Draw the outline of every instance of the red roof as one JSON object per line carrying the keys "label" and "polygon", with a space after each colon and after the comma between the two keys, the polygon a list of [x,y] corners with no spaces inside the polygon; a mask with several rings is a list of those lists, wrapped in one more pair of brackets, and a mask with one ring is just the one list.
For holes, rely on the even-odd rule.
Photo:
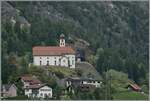
{"label": "red roof", "polygon": [[33,49],[33,55],[36,56],[46,56],[49,55],[47,56],[52,55],[58,55],[71,54],[75,54],[75,52],[72,48],[67,46],[68,47],[64,47],[52,46],[35,46],[37,47],[33,47],[32,51]]}
{"label": "red roof", "polygon": [[37,85],[30,85],[25,88],[26,89],[38,89],[46,85],[47,84],[41,84],[39,85],[35,84]]}
{"label": "red roof", "polygon": [[136,84],[130,84],[131,87],[135,90],[141,90],[141,88]]}
{"label": "red roof", "polygon": [[41,81],[34,77],[26,76],[22,76],[21,78],[24,82],[28,82],[32,85],[37,84],[41,84]]}

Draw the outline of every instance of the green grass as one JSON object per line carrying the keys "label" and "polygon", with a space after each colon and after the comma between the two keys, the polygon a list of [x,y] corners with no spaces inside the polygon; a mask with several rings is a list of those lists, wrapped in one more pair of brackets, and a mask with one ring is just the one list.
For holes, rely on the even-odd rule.
{"label": "green grass", "polygon": [[146,94],[142,94],[139,92],[128,91],[124,91],[124,92],[115,93],[113,96],[114,100],[148,100],[148,95]]}
{"label": "green grass", "polygon": [[65,67],[50,67],[47,69],[51,72],[57,74],[55,75],[59,74],[65,77],[70,77],[68,76],[76,75],[76,73],[75,69],[73,69]]}

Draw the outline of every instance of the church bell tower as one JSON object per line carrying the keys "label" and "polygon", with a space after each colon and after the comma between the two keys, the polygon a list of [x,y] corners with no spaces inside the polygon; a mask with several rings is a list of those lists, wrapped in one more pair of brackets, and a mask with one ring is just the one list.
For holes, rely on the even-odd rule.
{"label": "church bell tower", "polygon": [[65,47],[65,38],[64,34],[61,34],[60,37],[60,42],[59,46],[61,47]]}

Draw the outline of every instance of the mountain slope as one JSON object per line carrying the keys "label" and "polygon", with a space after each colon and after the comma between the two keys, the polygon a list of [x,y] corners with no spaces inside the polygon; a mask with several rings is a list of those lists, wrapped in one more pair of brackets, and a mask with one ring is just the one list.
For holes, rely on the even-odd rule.
{"label": "mountain slope", "polygon": [[[88,59],[92,57],[93,65],[96,66],[96,69],[108,67],[107,63],[111,68],[116,69],[116,68],[129,74],[133,79],[141,77],[145,79],[145,75],[148,70],[148,34],[149,30],[148,17],[148,2],[110,2],[112,1],[104,2],[49,2],[9,2],[4,2],[3,0],[2,5],[2,68],[5,72],[1,74],[8,74],[7,71],[9,66],[6,62],[9,58],[12,53],[20,57],[28,55],[28,62],[32,62],[32,47],[36,45],[58,45],[58,39],[60,34],[63,33],[66,35],[66,42],[72,46],[77,50],[82,50],[85,54],[85,59],[92,63],[92,62]],[[99,57],[100,59],[97,57],[99,53],[98,50],[100,49],[104,50],[104,58]],[[98,60],[102,61],[103,65],[98,65],[101,63]],[[133,70],[138,70],[134,73]],[[80,42],[79,39],[84,40]],[[110,60],[112,56],[114,59]],[[4,77],[2,76],[3,80],[5,80]],[[134,77],[131,76],[134,75]]]}

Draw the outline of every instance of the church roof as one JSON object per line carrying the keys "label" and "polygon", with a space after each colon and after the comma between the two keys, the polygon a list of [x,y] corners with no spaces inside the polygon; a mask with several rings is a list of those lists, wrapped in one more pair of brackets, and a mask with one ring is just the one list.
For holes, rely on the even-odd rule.
{"label": "church roof", "polygon": [[75,54],[75,52],[72,48],[68,46],[66,47],[52,46],[37,46],[33,47],[32,51],[33,49],[33,55],[36,56],[51,56],[60,55],[71,54]]}

